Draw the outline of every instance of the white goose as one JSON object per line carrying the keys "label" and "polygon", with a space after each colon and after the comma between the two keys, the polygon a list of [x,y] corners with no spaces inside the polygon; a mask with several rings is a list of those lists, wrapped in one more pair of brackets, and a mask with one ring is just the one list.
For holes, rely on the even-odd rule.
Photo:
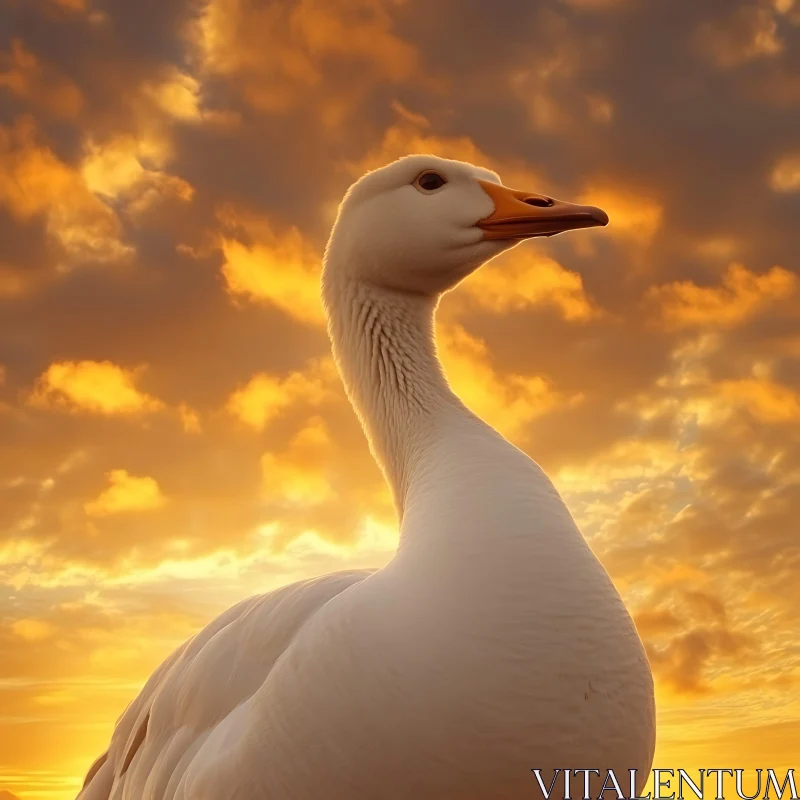
{"label": "white goose", "polygon": [[[352,186],[342,202],[324,259],[323,294],[335,356],[349,394],[393,492],[401,523],[401,543],[393,560],[381,570],[338,573],[299,583],[238,603],[166,659],[118,721],[108,751],[90,769],[79,800],[481,800],[513,800],[540,796],[532,769],[540,768],[545,779],[557,768],[612,770],[623,780],[638,769],[637,790],[644,784],[651,765],[655,735],[653,683],[641,642],[615,587],[580,533],[558,493],[538,465],[473,414],[452,394],[436,357],[432,322],[439,297],[480,265],[526,238],[608,223],[604,212],[506,188],[495,173],[461,162],[416,155],[367,174]],[[583,777],[573,777],[572,797],[582,795]],[[553,796],[563,796],[563,771]]]}

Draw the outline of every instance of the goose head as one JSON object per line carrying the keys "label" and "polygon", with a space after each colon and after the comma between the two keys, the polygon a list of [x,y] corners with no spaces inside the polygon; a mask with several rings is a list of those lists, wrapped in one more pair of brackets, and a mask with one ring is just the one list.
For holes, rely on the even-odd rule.
{"label": "goose head", "polygon": [[600,208],[563,202],[541,194],[507,188],[495,172],[463,162],[426,155],[412,155],[370,172],[352,185],[342,200],[326,252],[325,282],[343,274],[383,288],[434,296],[452,288],[480,265],[528,238],[553,235],[574,229],[606,225],[609,217]]}

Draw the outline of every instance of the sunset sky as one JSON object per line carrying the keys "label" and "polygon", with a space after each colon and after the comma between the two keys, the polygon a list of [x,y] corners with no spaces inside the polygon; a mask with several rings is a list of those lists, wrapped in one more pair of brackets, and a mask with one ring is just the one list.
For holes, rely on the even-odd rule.
{"label": "sunset sky", "polygon": [[449,378],[466,403],[546,468],[633,612],[657,678],[660,767],[800,767],[800,36],[799,0],[1,0],[0,22],[0,798],[73,798],[91,761],[103,751],[115,720],[155,666],[177,645],[237,599],[321,572],[387,563],[397,542],[393,505],[331,363],[318,292],[321,253],[342,192],[364,171],[410,152],[428,152],[490,166],[508,185],[602,206],[611,217],[610,227],[527,243],[472,277],[441,303],[437,335]]}

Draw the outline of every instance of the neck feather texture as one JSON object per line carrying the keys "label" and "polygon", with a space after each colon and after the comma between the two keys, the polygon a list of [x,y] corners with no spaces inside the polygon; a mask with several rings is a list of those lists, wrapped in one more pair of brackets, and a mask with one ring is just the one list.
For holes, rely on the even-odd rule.
{"label": "neck feather texture", "polygon": [[[325,286],[325,299],[334,354],[349,397],[361,421],[372,450],[389,483],[401,524],[400,549],[423,547],[427,552],[425,563],[445,563],[430,556],[431,548],[442,547],[453,564],[469,560],[485,573],[493,562],[508,586],[516,569],[529,580],[528,560],[534,550],[537,559],[552,566],[552,559],[544,559],[554,542],[562,555],[577,548],[589,552],[558,492],[538,465],[463,405],[449,387],[436,354],[433,329],[436,299],[379,288],[366,282],[342,280]],[[503,547],[497,547],[497,531],[502,531]]]}
{"label": "neck feather texture", "polygon": [[433,329],[436,299],[385,289],[356,280],[348,280],[326,288],[325,295],[333,350],[349,397],[367,434],[374,456],[382,468],[390,485],[398,512],[402,515],[404,501],[424,444],[432,435],[432,428],[443,415],[471,415],[450,389],[436,354]]}

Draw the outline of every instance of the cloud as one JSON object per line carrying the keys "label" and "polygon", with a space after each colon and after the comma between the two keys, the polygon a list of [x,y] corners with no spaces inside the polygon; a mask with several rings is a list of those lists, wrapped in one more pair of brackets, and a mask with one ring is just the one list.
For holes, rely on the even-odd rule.
{"label": "cloud", "polygon": [[43,2],[49,2],[65,10],[72,12],[84,12],[87,8],[87,0],[43,0]]}
{"label": "cloud", "polygon": [[499,374],[491,363],[488,347],[485,342],[470,334],[461,326],[452,324],[440,325],[437,331],[437,340],[441,359],[449,382],[458,396],[476,413],[505,434],[511,436],[518,434],[525,424],[548,411],[557,404],[571,405],[580,403],[581,397],[577,394],[571,396],[565,395],[553,389],[546,380],[536,375],[510,374]]}
{"label": "cloud", "polygon": [[783,52],[784,44],[778,35],[778,26],[773,11],[761,3],[744,3],[733,7],[726,17],[702,23],[698,28],[695,39],[698,49],[718,67],[722,69],[729,69],[755,59],[774,57]]}
{"label": "cloud", "polygon": [[44,620],[23,618],[14,621],[11,625],[11,629],[14,634],[27,641],[35,642],[44,640],[50,638],[54,632],[53,626]]}
{"label": "cloud", "polygon": [[261,430],[282,412],[299,404],[318,406],[329,398],[331,383],[335,374],[333,365],[329,358],[311,363],[306,370],[293,372],[284,378],[264,373],[255,374],[247,384],[233,393],[227,401],[227,410],[245,424],[257,430]]}
{"label": "cloud", "polygon": [[113,200],[124,200],[127,212],[135,216],[166,200],[173,199],[186,202],[192,199],[194,191],[190,184],[161,170],[144,167],[144,162],[162,166],[169,158],[168,145],[157,138],[152,139],[121,136],[100,145],[90,141],[87,146],[87,153],[83,161],[81,172],[87,187],[94,193]]}
{"label": "cloud", "polygon": [[783,193],[796,192],[800,191],[800,154],[791,154],[783,157],[779,160],[773,169],[770,176],[770,186],[774,191]]}
{"label": "cloud", "polygon": [[663,208],[658,201],[639,192],[610,184],[605,186],[601,185],[586,187],[578,202],[598,206],[609,214],[609,234],[618,235],[642,242],[647,242],[658,232],[662,224]]}
{"label": "cloud", "polygon": [[800,280],[795,274],[780,266],[775,266],[760,274],[751,271],[742,265],[733,263],[726,269],[720,286],[700,286],[690,281],[679,281],[651,288],[647,295],[649,300],[657,305],[663,322],[669,328],[679,328],[716,325],[733,326],[753,317],[772,305],[793,297],[800,287]]}
{"label": "cloud", "polygon": [[162,406],[161,402],[136,388],[135,383],[136,371],[123,368],[109,361],[85,361],[54,362],[39,378],[29,400],[32,405],[42,407],[63,407],[73,411],[83,411],[108,415],[128,415],[159,410]]}
{"label": "cloud", "polygon": [[400,118],[385,130],[379,142],[371,148],[357,161],[347,163],[348,171],[355,179],[367,171],[375,169],[409,154],[427,153],[436,156],[463,161],[497,171],[506,185],[524,187],[533,190],[543,181],[524,161],[517,159],[498,159],[481,150],[469,136],[444,136],[429,132],[430,122],[422,115],[413,113],[395,102],[392,108]]}
{"label": "cloud", "polygon": [[692,695],[707,694],[715,690],[711,675],[754,659],[757,654],[753,638],[747,634],[737,630],[729,618],[725,602],[712,591],[679,584],[665,591],[656,591],[636,614],[635,619],[640,633],[645,639],[648,656],[661,685],[673,692]]}
{"label": "cloud", "polygon": [[332,442],[324,421],[321,417],[314,417],[290,440],[286,448],[277,453],[269,452],[261,457],[261,467],[264,492],[268,497],[277,498],[282,502],[312,506],[331,500],[335,495],[327,473],[333,472]]}
{"label": "cloud", "polygon": [[465,282],[460,292],[468,295],[479,305],[498,313],[505,313],[538,306],[554,306],[567,321],[580,322],[595,318],[602,313],[586,295],[581,276],[566,269],[554,259],[540,253],[517,249],[508,256],[493,262],[491,266],[478,271]]}
{"label": "cloud", "polygon": [[11,49],[9,54],[0,54],[0,85],[15,95],[48,114],[58,118],[71,119],[77,116],[83,105],[83,96],[78,86],[27,49],[23,41],[16,38],[11,40]]}
{"label": "cloud", "polygon": [[639,0],[563,0],[567,5],[584,10],[616,10]]}
{"label": "cloud", "polygon": [[59,159],[48,146],[36,143],[36,124],[29,118],[23,118],[10,127],[0,127],[0,206],[4,206],[17,221],[23,223],[41,216],[45,221],[47,231],[60,246],[65,255],[78,260],[97,261],[115,261],[131,254],[132,248],[121,240],[122,228],[116,213],[93,194],[76,171]]}
{"label": "cloud", "polygon": [[84,509],[87,515],[94,517],[100,517],[127,512],[155,510],[163,506],[166,500],[156,480],[149,476],[133,476],[123,469],[116,469],[109,472],[107,476],[111,485],[94,500],[84,504]]}
{"label": "cloud", "polygon": [[[311,106],[327,126],[345,123],[347,111],[360,101],[373,85],[382,81],[401,82],[415,74],[417,65],[414,48],[392,32],[392,10],[400,4],[395,0],[338,0],[334,2],[319,0],[296,0],[283,7],[263,6],[252,0],[210,0],[189,34],[204,74],[225,78],[233,90],[240,92],[248,103],[261,112],[279,113],[301,106]],[[346,69],[350,77],[343,92],[343,84],[335,81],[339,65]]]}
{"label": "cloud", "polygon": [[142,89],[143,95],[153,101],[163,113],[177,120],[184,122],[192,122],[200,120],[203,116],[203,111],[201,107],[201,84],[196,78],[189,74],[182,72],[173,65],[169,65],[158,80],[144,82]]}
{"label": "cloud", "polygon": [[800,394],[787,387],[766,379],[750,379],[723,381],[718,386],[719,400],[734,407],[746,408],[754,417],[762,422],[771,424],[794,423],[800,421]]}
{"label": "cloud", "polygon": [[201,418],[197,411],[193,409],[185,403],[181,403],[178,408],[179,417],[184,431],[188,433],[200,433],[202,429]]}
{"label": "cloud", "polygon": [[219,243],[223,256],[222,273],[229,291],[233,295],[273,305],[301,322],[320,325],[325,322],[320,296],[319,279],[322,261],[316,250],[307,244],[299,230],[293,227],[278,235],[266,219],[225,210],[221,216],[228,232],[221,234]]}
{"label": "cloud", "polygon": [[648,647],[648,656],[659,678],[669,687],[681,694],[705,694],[712,689],[705,675],[717,661],[739,658],[749,641],[745,638],[738,636],[723,628],[710,629],[698,628],[678,635],[662,648]]}

